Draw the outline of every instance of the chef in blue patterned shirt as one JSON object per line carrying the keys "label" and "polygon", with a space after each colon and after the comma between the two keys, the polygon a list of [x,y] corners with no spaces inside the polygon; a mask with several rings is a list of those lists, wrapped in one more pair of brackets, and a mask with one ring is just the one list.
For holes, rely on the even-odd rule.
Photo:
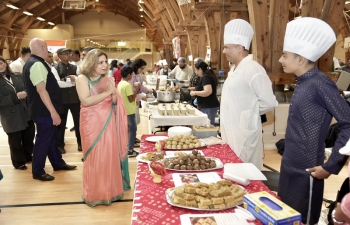
{"label": "chef in blue patterned shirt", "polygon": [[[296,75],[297,84],[291,100],[285,142],[285,149],[282,160],[278,194],[284,202],[302,214],[302,223],[307,224],[317,224],[319,219],[322,206],[324,184],[324,180],[332,174],[338,174],[348,158],[340,154],[339,149],[344,146],[350,137],[350,108],[346,102],[340,95],[336,86],[324,73],[320,72],[314,64],[336,41],[336,37],[332,28],[322,20],[306,17],[292,21],[287,24],[282,55],[279,61],[286,73],[292,73]],[[338,121],[340,132],[328,161],[324,163],[325,154],[325,139],[333,116]]]}

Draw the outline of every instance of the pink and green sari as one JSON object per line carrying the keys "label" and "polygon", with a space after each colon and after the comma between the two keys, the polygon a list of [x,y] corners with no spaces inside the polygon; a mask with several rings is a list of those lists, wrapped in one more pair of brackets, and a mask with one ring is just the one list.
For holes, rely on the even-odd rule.
{"label": "pink and green sari", "polygon": [[[123,182],[125,188],[130,187],[130,183],[127,159],[127,137],[125,137],[125,132],[127,135],[127,126],[125,121],[127,121],[126,117],[125,108],[122,100],[118,94],[118,103],[116,107],[113,106],[111,95],[95,105],[87,107],[81,106],[80,119],[80,130],[82,141],[82,147],[84,156],[83,175],[83,182],[82,197],[85,203],[90,206],[95,206],[101,204],[109,204],[124,197]],[[87,77],[89,81],[90,94],[94,95],[105,92],[109,77],[100,77],[97,81],[92,81]]]}

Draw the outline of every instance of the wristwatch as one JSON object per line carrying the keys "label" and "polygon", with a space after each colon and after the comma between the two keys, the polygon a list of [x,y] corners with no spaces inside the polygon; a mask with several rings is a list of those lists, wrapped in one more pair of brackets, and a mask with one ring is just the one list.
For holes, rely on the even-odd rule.
{"label": "wristwatch", "polygon": [[344,221],[337,221],[335,218],[336,209],[333,209],[332,213],[331,216],[332,214],[332,219],[334,224],[344,224]]}

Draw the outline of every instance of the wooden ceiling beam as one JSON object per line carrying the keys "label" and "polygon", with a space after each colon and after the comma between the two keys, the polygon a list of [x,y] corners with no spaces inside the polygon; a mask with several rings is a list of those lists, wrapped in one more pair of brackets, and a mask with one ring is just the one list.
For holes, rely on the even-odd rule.
{"label": "wooden ceiling beam", "polygon": [[193,10],[201,10],[218,11],[222,11],[223,9],[227,11],[239,12],[242,11],[248,11],[248,7],[247,4],[243,3],[238,3],[234,2],[229,4],[225,4],[217,2],[199,2],[195,4],[194,3]]}

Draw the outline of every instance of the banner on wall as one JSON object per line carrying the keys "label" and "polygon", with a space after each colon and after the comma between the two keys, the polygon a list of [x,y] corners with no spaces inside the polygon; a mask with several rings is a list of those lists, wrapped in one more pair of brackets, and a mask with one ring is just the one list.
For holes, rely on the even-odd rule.
{"label": "banner on wall", "polygon": [[51,53],[55,53],[59,48],[65,48],[66,46],[67,40],[45,40],[45,43],[46,41],[48,47],[48,51],[53,52]]}
{"label": "banner on wall", "polygon": [[180,37],[179,36],[175,37],[172,41],[173,47],[173,54],[175,58],[177,58],[181,57],[181,50],[180,41]]}

